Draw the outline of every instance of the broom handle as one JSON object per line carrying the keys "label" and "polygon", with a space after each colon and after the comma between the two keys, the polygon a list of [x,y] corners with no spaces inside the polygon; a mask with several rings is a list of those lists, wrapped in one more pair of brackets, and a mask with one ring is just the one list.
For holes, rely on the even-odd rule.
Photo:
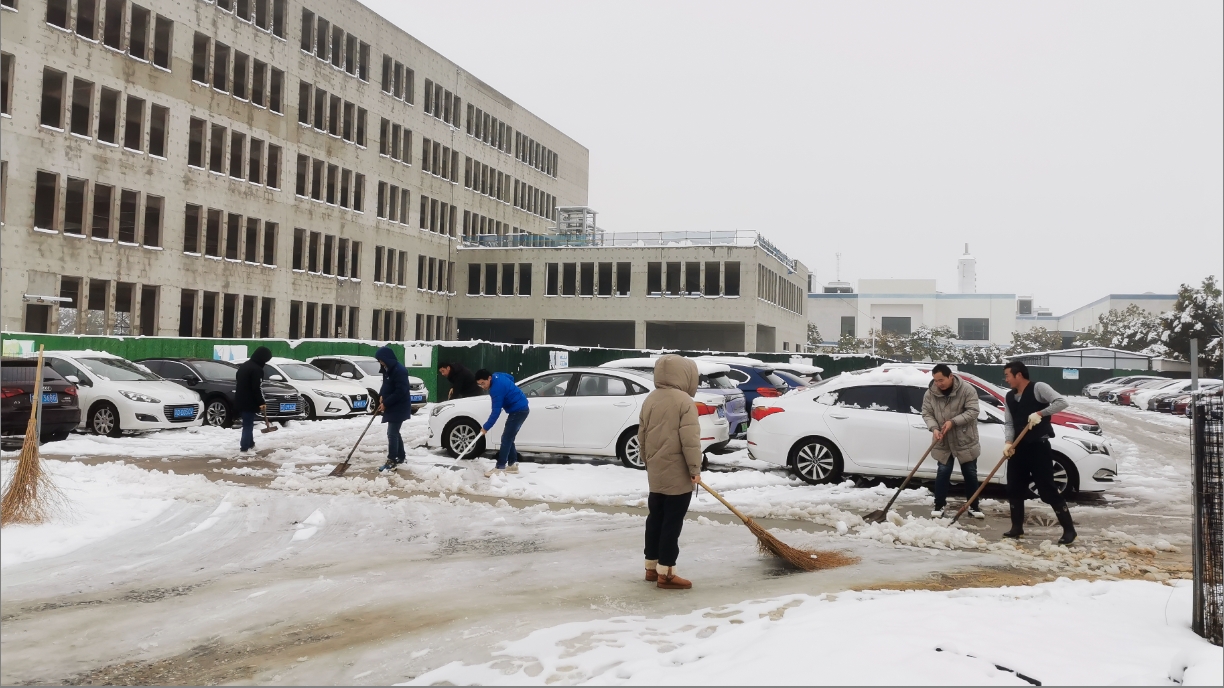
{"label": "broom handle", "polygon": [[[981,483],[970,499],[965,502],[958,510],[949,524],[949,526],[953,525],[979,496],[996,473],[1008,459],[1006,452],[1004,455],[985,479]],[[1013,449],[1024,437],[1031,426],[1026,426],[1015,439],[1012,444]]]}
{"label": "broom handle", "polygon": [[35,435],[36,443],[41,441],[42,384],[43,376],[44,354],[44,345],[40,344],[37,368],[36,373],[33,398],[35,404],[34,409],[34,416],[36,424],[36,430]]}
{"label": "broom handle", "polygon": [[360,443],[371,426],[375,418],[377,418],[380,414],[376,413],[371,416],[370,421],[359,437],[352,450],[351,450],[344,463],[346,464],[350,463],[351,458],[357,447]]}
{"label": "broom handle", "polygon": [[709,486],[699,479],[697,484],[707,490],[707,492],[713,496],[744,522],[748,523],[750,519],[729,503],[717,492],[710,488]]}
{"label": "broom handle", "polygon": [[883,509],[883,513],[887,513],[901,492],[903,491],[917,471],[931,452],[938,441],[932,437],[932,442],[922,456],[919,461],[909,473],[903,482]]}

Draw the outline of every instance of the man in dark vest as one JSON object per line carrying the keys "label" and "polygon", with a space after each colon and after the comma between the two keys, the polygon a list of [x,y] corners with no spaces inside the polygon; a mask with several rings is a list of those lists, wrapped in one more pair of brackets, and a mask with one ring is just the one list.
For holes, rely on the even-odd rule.
{"label": "man in dark vest", "polygon": [[451,386],[448,395],[448,399],[458,399],[479,396],[485,392],[477,385],[475,375],[462,364],[443,361],[438,364],[438,373],[446,378]]}
{"label": "man in dark vest", "polygon": [[[1058,492],[1053,480],[1053,466],[1049,438],[1055,436],[1049,417],[1068,407],[1066,400],[1048,384],[1030,381],[1028,368],[1023,362],[1014,361],[1007,364],[1004,369],[1005,380],[1011,391],[1006,395],[1005,414],[1005,456],[1009,457],[1007,469],[1007,489],[1010,503],[1012,528],[1003,537],[1018,538],[1023,534],[1024,506],[1030,481],[1035,483],[1040,499],[1052,507],[1063,530],[1059,544],[1066,545],[1074,541],[1077,535],[1066,502]],[[1020,442],[1014,441],[1027,426],[1028,432]]]}

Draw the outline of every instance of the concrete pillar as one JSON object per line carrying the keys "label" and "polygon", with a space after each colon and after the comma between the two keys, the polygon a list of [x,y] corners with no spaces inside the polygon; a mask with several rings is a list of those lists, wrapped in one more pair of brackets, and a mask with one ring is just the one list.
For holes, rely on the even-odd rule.
{"label": "concrete pillar", "polygon": [[748,319],[744,324],[744,347],[746,352],[757,352],[757,327],[756,318]]}
{"label": "concrete pillar", "polygon": [[532,340],[533,344],[541,345],[546,343],[546,320],[543,318],[534,318],[533,333]]}
{"label": "concrete pillar", "polygon": [[634,348],[639,349],[646,349],[646,322],[643,320],[635,320]]}

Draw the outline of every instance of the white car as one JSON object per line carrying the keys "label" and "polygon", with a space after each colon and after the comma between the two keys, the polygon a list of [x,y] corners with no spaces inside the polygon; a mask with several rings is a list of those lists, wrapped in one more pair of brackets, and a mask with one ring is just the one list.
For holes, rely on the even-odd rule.
{"label": "white car", "polygon": [[822,380],[821,375],[824,369],[820,367],[811,365],[787,362],[768,363],[767,365],[775,370],[793,375],[802,379],[810,383],[815,383]]}
{"label": "white car", "polygon": [[[370,356],[350,355],[331,355],[308,358],[306,362],[334,376],[357,381],[365,387],[369,396],[371,413],[377,408],[379,401],[378,395],[382,382],[382,373],[380,364],[376,358]],[[413,411],[417,411],[428,403],[428,391],[422,379],[414,376],[409,376],[410,396]]]}
{"label": "white car", "polygon": [[78,388],[80,407],[82,411],[80,427],[99,435],[119,436],[123,431],[143,431],[202,425],[202,404],[197,393],[160,377],[144,366],[106,352],[85,350],[81,351],[50,351],[43,354],[49,366]]}
{"label": "white car", "polygon": [[[752,411],[753,421],[748,430],[748,450],[753,458],[789,467],[800,479],[813,484],[839,481],[844,474],[875,476],[906,476],[933,440],[920,415],[923,396],[931,381],[930,375],[908,367],[843,374],[812,388],[784,397],[758,399]],[[1115,479],[1118,468],[1107,443],[1091,433],[1056,425],[1050,443],[1054,453],[1055,482],[1061,494],[1104,491]],[[979,474],[983,476],[1001,459],[1004,445],[1004,412],[982,403],[978,426],[982,452]],[[937,462],[928,458],[915,477],[934,479]],[[998,471],[991,482],[1006,483],[1006,469]]]}
{"label": "white car", "polygon": [[[741,440],[748,424],[748,411],[743,393],[736,382],[729,377],[731,369],[728,365],[703,360],[691,359],[697,365],[700,379],[698,388],[700,392],[720,395],[724,397],[726,415],[732,438]],[[652,378],[654,368],[660,357],[636,357],[615,360],[603,363],[598,367],[635,370]],[[719,453],[726,448],[726,442],[708,447],[709,451]],[[742,427],[744,431],[736,431]]]}
{"label": "white car", "polygon": [[285,358],[273,357],[264,367],[264,379],[286,382],[298,391],[305,401],[307,418],[312,419],[344,417],[367,412],[369,407],[369,395],[364,385],[351,380],[333,376],[306,362]]}
{"label": "white car", "polygon": [[[529,402],[530,412],[516,439],[516,448],[521,452],[558,453],[618,457],[626,467],[645,469],[638,444],[637,432],[641,405],[654,386],[652,376],[634,371],[603,368],[567,368],[537,374],[517,383]],[[484,395],[440,403],[431,410],[429,447],[446,449],[452,456],[458,456],[478,435],[491,410],[490,396]],[[725,415],[724,396],[699,391],[695,397],[698,408],[702,449],[729,440],[729,427]],[[477,454],[499,448],[506,415],[502,413],[497,422],[477,447]]]}

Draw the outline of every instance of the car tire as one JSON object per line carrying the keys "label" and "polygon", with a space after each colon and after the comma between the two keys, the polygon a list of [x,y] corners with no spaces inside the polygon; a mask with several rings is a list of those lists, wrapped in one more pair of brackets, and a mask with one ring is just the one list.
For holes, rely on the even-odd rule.
{"label": "car tire", "polygon": [[[1055,485],[1058,490],[1059,495],[1065,499],[1073,498],[1078,492],[1079,478],[1077,470],[1074,464],[1068,457],[1056,452],[1052,452],[1053,471]],[[1028,488],[1029,499],[1039,499],[1035,483],[1030,481]]]}
{"label": "car tire", "polygon": [[222,397],[214,397],[205,402],[204,415],[204,420],[205,424],[215,427],[228,428],[232,426],[233,422],[233,413],[228,403]]}
{"label": "car tire", "polygon": [[110,402],[103,401],[95,404],[90,410],[88,418],[88,426],[91,432],[96,435],[103,435],[111,437],[119,437],[122,433],[119,414],[116,407]]}
{"label": "car tire", "polygon": [[451,421],[444,429],[441,438],[443,447],[452,458],[458,458],[462,450],[467,447],[472,438],[476,437],[475,451],[467,453],[469,459],[483,455],[486,450],[485,437],[478,437],[481,429],[477,423],[469,418],[459,418]]}
{"label": "car tire", "polygon": [[791,471],[803,481],[809,484],[826,484],[840,481],[843,469],[843,461],[839,451],[833,443],[822,438],[810,437],[797,442],[791,449],[788,462]]}
{"label": "car tire", "polygon": [[305,416],[307,420],[317,420],[314,404],[309,397],[303,396],[305,411]]}
{"label": "car tire", "polygon": [[380,398],[378,394],[372,390],[368,390],[368,402],[366,412],[369,414],[373,414],[377,412],[377,409],[380,402]]}
{"label": "car tire", "polygon": [[617,456],[625,467],[644,471],[646,467],[638,438],[638,427],[635,426],[626,430],[617,441]]}

